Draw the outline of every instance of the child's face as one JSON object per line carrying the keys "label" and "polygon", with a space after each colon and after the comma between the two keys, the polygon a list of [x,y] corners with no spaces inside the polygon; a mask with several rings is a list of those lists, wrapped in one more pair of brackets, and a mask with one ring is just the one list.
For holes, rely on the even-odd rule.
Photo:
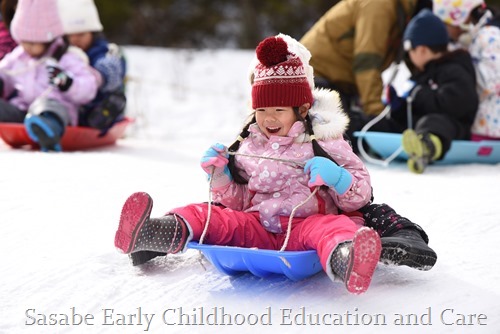
{"label": "child's face", "polygon": [[85,51],[89,50],[88,49],[92,44],[93,39],[93,35],[92,32],[81,32],[83,33],[68,34],[67,37],[70,44],[79,48]]}
{"label": "child's face", "polygon": [[[264,108],[259,108],[255,110],[256,121],[260,129],[268,138],[271,136],[286,136],[292,126],[297,120],[297,118],[292,107],[268,107]],[[309,108],[309,104],[306,104],[300,108],[300,113],[302,117],[305,117]]]}
{"label": "child's face", "polygon": [[431,60],[430,49],[424,46],[417,46],[417,47],[408,51],[410,59],[413,64],[419,71],[423,71],[427,62]]}
{"label": "child's face", "polygon": [[31,57],[36,58],[38,58],[42,56],[46,51],[48,46],[44,43],[34,42],[20,42],[21,45],[27,54],[28,53]]}

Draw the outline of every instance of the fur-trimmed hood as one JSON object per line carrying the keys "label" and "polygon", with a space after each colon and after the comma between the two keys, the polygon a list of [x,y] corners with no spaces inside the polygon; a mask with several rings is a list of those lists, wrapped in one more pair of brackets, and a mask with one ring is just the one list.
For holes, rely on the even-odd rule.
{"label": "fur-trimmed hood", "polygon": [[340,138],[344,133],[349,123],[349,119],[347,115],[343,110],[339,94],[335,91],[321,88],[314,88],[313,93],[314,102],[309,112],[313,127],[316,139],[320,140]]}

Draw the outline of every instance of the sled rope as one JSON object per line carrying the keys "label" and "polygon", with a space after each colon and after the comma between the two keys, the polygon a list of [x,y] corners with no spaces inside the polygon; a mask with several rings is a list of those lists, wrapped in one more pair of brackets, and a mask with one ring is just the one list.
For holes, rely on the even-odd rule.
{"label": "sled rope", "polygon": [[[390,105],[387,105],[382,112],[364,126],[360,131],[360,135],[357,139],[358,150],[363,158],[369,162],[380,165],[384,167],[388,166],[390,162],[396,158],[402,150],[402,145],[392,154],[386,159],[377,159],[372,157],[365,151],[362,143],[363,141],[363,136],[372,126],[378,122],[388,114],[389,114],[391,110]],[[400,69],[400,61],[397,61],[394,67],[390,77],[387,84],[392,84],[396,77]]]}
{"label": "sled rope", "polygon": [[[210,179],[209,184],[208,205],[207,219],[206,219],[204,228],[201,236],[199,242],[200,245],[203,244],[208,228],[210,222],[212,209],[212,192],[211,192],[213,176],[216,167],[212,167],[212,170]],[[202,260],[203,258],[203,254],[201,250],[198,250],[199,259],[199,263],[206,272],[206,268],[204,265]]]}
{"label": "sled rope", "polygon": [[208,208],[207,217],[203,231],[199,241],[199,244],[203,244],[208,228],[210,222],[212,207],[212,193],[211,188],[212,190],[212,184],[213,176],[215,169],[216,168],[212,166],[212,170],[210,179],[209,184],[208,204]]}
{"label": "sled rope", "polygon": [[[318,191],[319,187],[315,187],[315,188],[307,198],[295,206],[293,208],[289,217],[286,235],[285,239],[280,251],[285,251],[288,244],[291,232],[293,218],[297,209],[298,209],[310,200]],[[212,167],[211,177],[209,183],[208,207],[207,218],[205,224],[205,226],[199,241],[199,244],[203,244],[208,228],[211,219],[212,197],[212,183],[215,167]],[[234,152],[228,152],[229,154],[236,155],[240,155],[259,158],[278,161],[295,164],[300,166],[304,166],[306,164],[299,162],[297,162],[290,160],[268,157],[259,156],[251,155],[241,154]]]}
{"label": "sled rope", "polygon": [[281,251],[285,251],[286,248],[288,244],[292,226],[292,221],[296,210],[306,203],[308,201],[315,195],[319,188],[320,187],[315,187],[314,191],[303,201],[295,206],[292,210],[292,211],[289,217],[286,235],[284,242],[280,250]]}
{"label": "sled rope", "polygon": [[[379,159],[371,157],[365,150],[362,144],[363,139],[365,134],[371,127],[389,114],[391,110],[390,105],[387,105],[382,112],[373,119],[366,124],[360,131],[360,135],[357,139],[357,143],[359,151],[362,157],[366,160],[371,163],[380,165],[386,167],[401,153],[403,149],[401,144],[390,156],[385,159]],[[421,86],[416,86],[406,100],[407,104],[407,129],[413,129],[412,114],[413,114],[412,107],[414,98],[421,88]]]}
{"label": "sled rope", "polygon": [[365,150],[362,143],[364,134],[375,124],[387,115],[391,110],[389,105],[384,108],[384,109],[380,114],[366,124],[360,131],[360,135],[357,139],[358,150],[363,158],[367,161],[371,163],[380,165],[386,167],[400,154],[402,150],[402,145],[386,159],[379,159],[371,157]]}
{"label": "sled rope", "polygon": [[255,155],[248,154],[230,151],[226,150],[226,153],[230,155],[237,155],[241,156],[254,158],[271,160],[290,164],[295,165],[300,167],[304,167],[306,163],[294,161],[293,160],[270,157],[267,157]]}

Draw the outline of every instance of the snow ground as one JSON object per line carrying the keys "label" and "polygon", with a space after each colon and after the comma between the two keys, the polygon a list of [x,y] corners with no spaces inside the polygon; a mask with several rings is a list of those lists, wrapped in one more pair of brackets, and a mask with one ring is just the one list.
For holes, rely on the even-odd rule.
{"label": "snow ground", "polygon": [[[328,333],[336,331],[349,333],[500,333],[500,279],[498,239],[500,235],[498,197],[500,165],[430,166],[424,175],[412,175],[402,163],[387,168],[369,165],[377,202],[386,202],[423,227],[430,236],[430,244],[438,253],[438,262],[432,270],[425,273],[404,267],[378,266],[368,292],[359,296],[349,294],[340,283],[332,283],[323,272],[297,283],[280,276],[261,280],[249,274],[236,277],[225,276],[204,260],[205,271],[196,250],[158,260],[139,268],[131,266],[127,257],[115,251],[113,240],[122,204],[131,193],[143,190],[154,198],[153,216],[159,216],[172,207],[208,200],[208,187],[198,161],[204,151],[214,142],[232,143],[246,117],[249,88],[246,71],[253,55],[251,51],[192,51],[126,47],[131,80],[128,85],[129,114],[137,119],[127,136],[114,147],[85,152],[50,154],[11,149],[0,142],[0,225],[0,249],[3,254],[0,279],[0,333],[255,333]],[[219,325],[213,325],[215,309],[219,317]],[[331,327],[333,320],[343,323]],[[51,325],[51,316],[58,324]],[[314,326],[317,319],[324,323]]]}

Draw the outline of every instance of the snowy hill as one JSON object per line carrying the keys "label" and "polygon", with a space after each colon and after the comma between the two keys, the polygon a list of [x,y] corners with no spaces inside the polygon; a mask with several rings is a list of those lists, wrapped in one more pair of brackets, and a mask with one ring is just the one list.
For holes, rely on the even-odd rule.
{"label": "snowy hill", "polygon": [[122,204],[131,193],[143,190],[154,198],[153,216],[157,216],[176,206],[208,200],[208,184],[198,162],[204,151],[214,142],[232,143],[248,112],[249,87],[247,69],[253,54],[249,51],[194,51],[128,47],[126,51],[131,78],[128,84],[129,114],[137,119],[127,136],[114,147],[87,152],[48,154],[11,149],[0,142],[0,249],[2,253],[0,284],[0,333],[287,333],[500,333],[500,278],[499,259],[500,213],[499,209],[500,165],[430,166],[424,175],[413,175],[400,163],[386,168],[369,165],[377,202],[386,202],[423,227],[430,236],[430,244],[438,254],[437,264],[430,272],[422,272],[403,267],[378,266],[369,290],[361,296],[350,295],[340,283],[332,283],[323,272],[297,283],[281,277],[260,279],[248,274],[236,277],[225,276],[204,260],[194,251],[157,260],[140,268],[131,266],[127,257],[115,251],[113,240]]}

